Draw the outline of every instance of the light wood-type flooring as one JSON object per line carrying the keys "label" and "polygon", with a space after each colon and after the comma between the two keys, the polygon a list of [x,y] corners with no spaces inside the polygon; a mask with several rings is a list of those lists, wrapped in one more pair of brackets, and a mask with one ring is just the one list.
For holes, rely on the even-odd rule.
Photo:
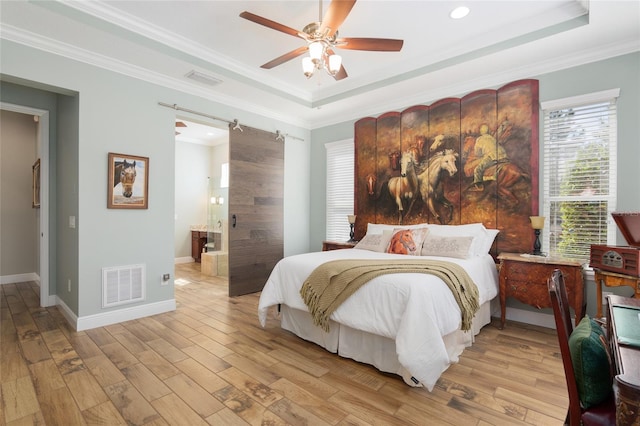
{"label": "light wood-type flooring", "polygon": [[57,308],[39,308],[38,286],[34,283],[0,285],[0,426],[9,425],[226,425],[561,425],[568,402],[555,331],[508,321],[505,330],[496,329],[497,319],[483,329],[472,346],[442,375],[433,392],[408,386],[397,376],[381,373],[372,367],[336,356],[279,328],[277,320],[270,319],[265,330],[257,322],[258,294],[229,299],[225,280],[200,275],[199,264],[176,265],[176,290],[177,311],[80,332],[72,331]]}

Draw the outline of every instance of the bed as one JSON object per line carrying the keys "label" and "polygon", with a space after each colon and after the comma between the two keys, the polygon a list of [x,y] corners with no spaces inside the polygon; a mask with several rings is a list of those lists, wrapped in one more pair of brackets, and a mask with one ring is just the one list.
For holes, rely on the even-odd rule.
{"label": "bed", "polygon": [[[270,313],[279,316],[281,327],[308,341],[314,342],[332,353],[372,365],[381,371],[397,374],[410,386],[422,386],[431,391],[440,376],[473,341],[481,328],[491,321],[491,300],[498,295],[498,279],[495,261],[488,252],[498,231],[485,229],[482,224],[453,226],[420,224],[409,226],[419,242],[411,254],[388,253],[392,240],[402,227],[369,224],[366,237],[354,248],[301,254],[286,257],[276,265],[266,283],[259,300],[258,317],[263,328]],[[469,331],[461,331],[461,309],[452,292],[442,279],[435,275],[410,272],[383,274],[370,280],[344,301],[330,316],[327,331],[316,325],[300,293],[301,288],[311,273],[320,265],[333,260],[350,259],[363,259],[369,263],[384,260],[399,261],[408,258],[450,262],[463,268],[477,288],[479,309],[475,313]]]}

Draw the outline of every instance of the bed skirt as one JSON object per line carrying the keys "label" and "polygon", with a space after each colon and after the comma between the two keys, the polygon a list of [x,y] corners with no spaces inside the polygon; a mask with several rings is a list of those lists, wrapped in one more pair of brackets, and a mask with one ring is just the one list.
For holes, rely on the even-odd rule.
{"label": "bed skirt", "polygon": [[[396,374],[402,377],[405,382],[412,386],[421,386],[403,366],[399,363],[394,340],[389,338],[354,329],[330,320],[329,327],[330,332],[325,332],[319,327],[313,324],[311,316],[308,312],[282,305],[280,314],[282,328],[291,332],[303,339],[315,343],[331,352],[347,358],[372,365],[381,371]],[[472,333],[459,330],[442,337],[451,363],[456,363],[465,348],[472,345],[475,336],[479,333],[481,328],[491,322],[491,304],[489,300],[482,305],[474,317],[472,327]]]}

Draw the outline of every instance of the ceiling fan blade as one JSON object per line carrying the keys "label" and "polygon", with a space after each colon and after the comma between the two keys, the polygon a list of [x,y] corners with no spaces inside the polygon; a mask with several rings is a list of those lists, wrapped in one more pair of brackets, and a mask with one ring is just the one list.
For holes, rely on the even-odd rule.
{"label": "ceiling fan blade", "polygon": [[323,34],[328,30],[327,35],[329,37],[333,36],[344,21],[350,12],[357,0],[332,0],[323,18],[319,31]]}
{"label": "ceiling fan blade", "polygon": [[284,25],[260,16],[254,14],[246,11],[239,14],[239,16],[243,18],[256,23],[275,30],[294,36],[303,38],[298,31],[294,29]]}
{"label": "ceiling fan blade", "polygon": [[273,60],[262,65],[261,68],[270,69],[282,64],[303,54],[308,50],[308,46],[305,45],[287,53],[277,58],[273,59]]}
{"label": "ceiling fan blade", "polygon": [[403,44],[403,40],[395,39],[369,38],[341,38],[336,41],[336,48],[351,50],[382,51],[401,51]]}

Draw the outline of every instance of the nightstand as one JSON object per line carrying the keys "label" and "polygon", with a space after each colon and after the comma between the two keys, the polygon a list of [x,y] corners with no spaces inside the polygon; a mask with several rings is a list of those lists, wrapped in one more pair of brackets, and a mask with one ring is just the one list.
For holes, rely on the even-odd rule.
{"label": "nightstand", "polygon": [[343,242],[327,241],[323,241],[323,244],[322,251],[326,251],[342,249],[347,249],[355,247],[356,243],[358,242]]}
{"label": "nightstand", "polygon": [[635,293],[635,298],[640,298],[640,277],[639,277],[601,270],[597,268],[594,268],[594,278],[596,285],[596,295],[597,307],[596,318],[600,318],[603,316],[602,307],[602,286],[603,284],[608,287],[627,286],[634,288]]}
{"label": "nightstand", "polygon": [[575,320],[576,326],[587,310],[584,294],[584,285],[582,265],[580,261],[569,259],[528,255],[513,253],[502,253],[497,257],[500,261],[499,284],[499,292],[501,307],[501,329],[505,327],[506,301],[507,297],[513,297],[521,302],[540,309],[552,307],[549,296],[547,282],[555,269],[559,269],[563,274],[566,285],[569,305],[574,308],[576,316]]}

